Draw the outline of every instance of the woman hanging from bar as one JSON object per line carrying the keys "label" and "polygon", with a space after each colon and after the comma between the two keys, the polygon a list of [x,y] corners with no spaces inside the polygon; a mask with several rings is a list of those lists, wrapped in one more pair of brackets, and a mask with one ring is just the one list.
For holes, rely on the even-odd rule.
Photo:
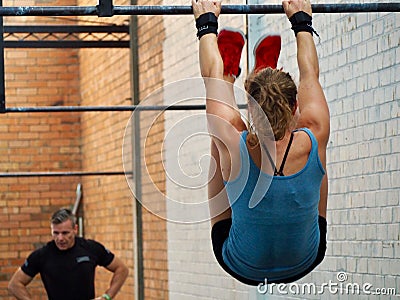
{"label": "woman hanging from bar", "polygon": [[[251,285],[259,285],[263,283],[289,283],[304,277],[323,261],[326,249],[326,215],[328,184],[326,173],[326,150],[330,129],[330,120],[328,106],[319,81],[319,63],[313,38],[312,9],[309,0],[282,1],[282,5],[295,33],[297,45],[297,59],[300,76],[298,89],[289,74],[276,68],[281,45],[280,36],[263,37],[256,45],[254,70],[247,78],[245,85],[248,95],[248,105],[253,125],[249,126],[245,124],[237,108],[233,84],[240,71],[239,65],[242,48],[245,42],[243,33],[235,30],[223,30],[217,35],[218,19],[221,9],[221,1],[193,0],[192,5],[198,31],[200,64],[201,73],[204,79],[207,95],[206,106],[208,129],[212,139],[211,154],[214,161],[210,167],[209,196],[213,249],[217,260],[224,270],[239,281]],[[254,103],[261,107],[261,114],[269,118],[265,123],[257,113]],[[271,132],[265,129],[269,120]],[[272,135],[272,147],[267,146]],[[274,147],[276,153],[270,153]],[[272,156],[276,156],[276,165]]]}

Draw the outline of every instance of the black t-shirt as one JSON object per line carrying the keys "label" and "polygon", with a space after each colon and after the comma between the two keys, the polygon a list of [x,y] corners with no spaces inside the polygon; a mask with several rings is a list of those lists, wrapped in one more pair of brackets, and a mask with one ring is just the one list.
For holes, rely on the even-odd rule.
{"label": "black t-shirt", "polygon": [[76,237],[75,244],[71,249],[60,251],[53,240],[41,248],[31,253],[21,268],[26,274],[32,277],[39,273],[43,282],[48,295],[49,300],[86,300],[95,298],[95,289],[94,285],[95,269],[97,265],[104,266],[108,266],[114,258],[114,254],[109,251],[101,244],[93,240],[87,240],[82,238]]}

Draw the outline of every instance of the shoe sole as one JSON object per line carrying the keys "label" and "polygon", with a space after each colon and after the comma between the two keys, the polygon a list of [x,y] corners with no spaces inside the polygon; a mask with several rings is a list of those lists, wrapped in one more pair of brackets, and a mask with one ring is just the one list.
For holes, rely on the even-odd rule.
{"label": "shoe sole", "polygon": [[225,31],[223,30],[232,32],[236,33],[240,33],[243,39],[243,41],[246,41],[246,39],[245,35],[242,30],[236,28],[230,27],[225,27],[221,29],[220,32]]}

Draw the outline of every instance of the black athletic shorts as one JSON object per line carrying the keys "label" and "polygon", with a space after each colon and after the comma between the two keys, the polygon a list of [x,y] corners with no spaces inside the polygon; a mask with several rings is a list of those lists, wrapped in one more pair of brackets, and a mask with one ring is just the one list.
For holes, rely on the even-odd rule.
{"label": "black athletic shorts", "polygon": [[[211,236],[213,247],[214,254],[218,262],[223,269],[229,274],[236,279],[245,284],[250,285],[258,286],[260,282],[245,278],[241,276],[233,271],[227,266],[223,260],[222,251],[223,245],[229,234],[232,223],[232,219],[227,219],[217,222],[212,228]],[[321,263],[325,257],[326,247],[327,222],[325,218],[320,215],[318,220],[320,233],[320,241],[317,256],[315,260],[311,266],[307,270],[295,276],[288,278],[276,281],[268,281],[268,283],[288,283],[296,281],[300,279],[309,273]]]}

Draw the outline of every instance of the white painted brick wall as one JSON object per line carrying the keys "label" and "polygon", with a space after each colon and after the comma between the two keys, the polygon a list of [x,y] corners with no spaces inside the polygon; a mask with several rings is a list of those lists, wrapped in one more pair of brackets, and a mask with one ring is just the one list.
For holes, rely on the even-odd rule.
{"label": "white painted brick wall", "polygon": [[[196,224],[183,224],[172,222],[167,223],[168,235],[168,261],[169,299],[247,299],[248,287],[238,283],[226,274],[219,266],[214,257],[211,245],[209,220]],[[180,80],[200,76],[198,60],[198,43],[193,16],[169,16],[164,18],[166,33],[166,38],[164,42],[164,69],[163,76],[165,84],[173,83]],[[179,153],[181,166],[187,171],[197,167],[200,156],[208,154],[210,141],[206,135],[200,138],[189,140],[189,150]],[[184,202],[189,200],[193,203],[207,202],[207,188],[195,190],[180,188],[171,180],[167,180],[167,196],[175,200]],[[170,112],[166,113],[165,129],[167,133],[183,118],[200,112]],[[220,27],[229,26],[243,29],[243,16],[220,16]],[[172,167],[167,161],[175,161],[178,154],[172,151],[171,144],[174,140],[166,140],[165,151],[166,169]],[[165,1],[164,5],[187,5],[186,1]],[[190,132],[190,128],[179,128],[178,134],[185,136]],[[166,105],[175,99],[168,97]],[[208,173],[208,164],[202,171]],[[245,61],[243,67],[246,71]],[[242,57],[246,58],[246,52]],[[193,101],[185,104],[195,103]],[[207,122],[204,117],[203,122]]]}
{"label": "white painted brick wall", "polygon": [[[398,14],[360,14],[356,15],[314,15],[314,26],[321,35],[321,43],[316,39],[320,59],[321,81],[330,106],[332,121],[332,132],[328,152],[328,173],[330,177],[330,191],[328,209],[328,247],[327,256],[322,264],[310,275],[305,278],[304,283],[311,279],[318,283],[336,279],[337,272],[344,271],[350,276],[347,282],[360,283],[370,282],[374,287],[396,288],[400,293],[399,278],[399,246],[400,242],[399,183],[399,109],[400,95],[398,86],[400,79],[397,72],[399,68],[400,24]],[[293,65],[295,58],[283,50],[280,62],[287,71],[287,65]],[[264,17],[264,27],[275,29],[282,26]],[[282,36],[284,47],[293,47],[292,40],[287,41],[285,32]],[[344,295],[324,295],[324,299],[346,299]],[[313,299],[313,296],[297,295],[298,299]],[[268,295],[268,299],[279,297]],[[367,299],[373,296],[363,295]],[[390,296],[381,296],[383,300]],[[255,24],[262,23],[258,19]]]}
{"label": "white painted brick wall", "polygon": [[[331,113],[331,137],[328,150],[328,169],[330,190],[328,208],[328,245],[327,256],[321,265],[300,282],[306,283],[313,282],[319,286],[330,281],[337,282],[336,276],[339,271],[348,273],[347,283],[371,283],[374,288],[396,288],[400,294],[400,178],[400,141],[399,137],[400,115],[399,107],[400,99],[400,18],[398,14],[342,14],[320,15],[314,14],[314,26],[321,36],[321,41],[316,40],[320,60],[321,82],[327,97]],[[288,295],[260,295],[255,288],[244,286],[226,275],[216,263],[211,248],[209,222],[187,225],[168,222],[168,251],[170,299],[263,299],[288,298]],[[193,18],[188,16],[166,16],[164,20],[166,31],[166,38],[164,42],[164,70],[163,77],[166,83],[199,75],[198,58],[198,44],[196,38]],[[281,33],[283,46],[278,66],[291,73],[297,82],[295,41],[288,20],[282,15],[254,16],[249,17],[248,36],[248,58],[244,55],[242,62],[245,74],[247,59],[250,69],[253,65],[252,48],[257,39],[266,30]],[[177,196],[195,201],[205,201],[207,192],[178,191],[170,181],[167,185],[167,195]],[[329,294],[326,289],[324,296],[306,295],[289,295],[296,299],[372,299],[367,295]],[[244,29],[242,16],[221,16],[221,26],[232,26]],[[166,129],[189,112],[168,114]],[[193,149],[208,151],[208,139],[194,144]],[[373,299],[389,299],[389,296],[374,296]],[[165,5],[188,3],[165,1]],[[166,159],[174,155],[166,150]],[[314,1],[314,3],[330,3],[331,1]],[[281,3],[274,0],[267,3]]]}

